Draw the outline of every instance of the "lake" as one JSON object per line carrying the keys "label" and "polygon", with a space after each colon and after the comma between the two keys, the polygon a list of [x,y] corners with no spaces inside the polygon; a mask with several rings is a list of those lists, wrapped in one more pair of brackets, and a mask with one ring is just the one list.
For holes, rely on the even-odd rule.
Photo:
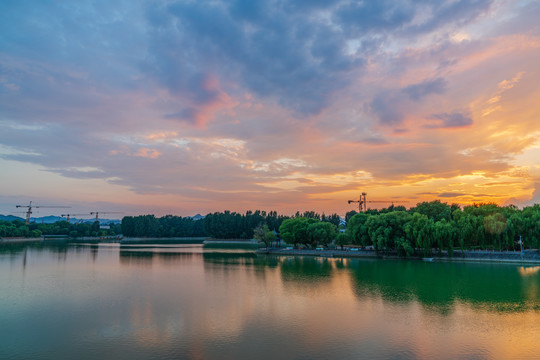
{"label": "lake", "polygon": [[415,261],[266,256],[239,249],[208,249],[200,245],[81,245],[0,245],[0,359],[363,359],[537,359],[540,353],[540,267],[482,263],[447,263]]}

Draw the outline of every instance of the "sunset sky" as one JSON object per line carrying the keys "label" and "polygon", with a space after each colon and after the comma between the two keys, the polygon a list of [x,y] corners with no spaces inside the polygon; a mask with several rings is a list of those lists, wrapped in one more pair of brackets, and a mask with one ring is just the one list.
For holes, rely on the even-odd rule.
{"label": "sunset sky", "polygon": [[[407,201],[406,206],[437,199],[450,203],[492,202],[522,206],[540,202],[540,1],[480,0],[357,1],[334,0],[90,1],[43,1],[5,0],[0,2],[0,214],[15,214],[17,204],[72,206],[70,212],[119,211],[126,215],[146,214],[186,216],[218,211],[274,210],[286,214],[307,210],[343,214],[358,207],[346,202],[367,191],[368,200]],[[41,209],[35,216],[60,214],[59,209]],[[390,204],[374,203],[371,208]]]}

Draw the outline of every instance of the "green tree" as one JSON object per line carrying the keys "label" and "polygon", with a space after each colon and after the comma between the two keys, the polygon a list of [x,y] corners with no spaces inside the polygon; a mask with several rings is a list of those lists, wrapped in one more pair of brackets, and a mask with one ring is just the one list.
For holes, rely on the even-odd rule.
{"label": "green tree", "polygon": [[484,227],[485,233],[489,236],[491,245],[495,247],[499,250],[502,250],[502,245],[503,233],[507,228],[507,221],[506,217],[502,214],[497,212],[493,214],[485,216],[483,220],[484,220]]}
{"label": "green tree", "polygon": [[308,225],[307,229],[308,235],[311,241],[310,242],[312,246],[317,246],[319,245],[326,246],[336,238],[337,234],[337,229],[335,225],[329,222],[315,222]]}
{"label": "green tree", "polygon": [[416,207],[411,209],[411,213],[419,213],[424,215],[435,222],[439,221],[443,219],[450,221],[452,213],[451,207],[447,203],[443,203],[439,200],[433,200],[435,201],[418,203]]}
{"label": "green tree", "polygon": [[523,242],[525,248],[538,248],[540,239],[540,204],[536,204],[533,206],[525,207],[522,212],[522,234],[521,232]]}
{"label": "green tree", "polygon": [[434,221],[425,215],[417,212],[413,214],[413,215],[410,221],[405,225],[405,231],[408,237],[416,247],[423,249],[423,254],[427,257],[431,256],[432,252],[433,243],[434,235]]}
{"label": "green tree", "polygon": [[308,229],[310,225],[320,221],[316,218],[297,218],[297,220],[294,227],[295,237],[298,238],[298,241],[307,247],[313,247],[314,243],[314,239],[312,238],[311,234]]}
{"label": "green tree", "polygon": [[99,221],[94,221],[91,228],[91,232],[92,236],[99,236],[100,230],[100,225]]}
{"label": "green tree", "polygon": [[446,219],[442,219],[434,224],[434,237],[436,241],[439,250],[439,255],[443,249],[447,249],[449,257],[453,255],[453,251],[455,244],[456,234],[455,227],[455,223],[452,221],[446,221]]}
{"label": "green tree", "polygon": [[348,224],[349,220],[355,215],[359,212],[356,212],[358,211],[352,210],[348,212],[347,212],[345,216],[345,221],[348,226]]}
{"label": "green tree", "polygon": [[405,226],[412,216],[408,213],[403,211],[395,211],[371,216],[367,219],[366,224],[370,238],[377,252],[383,250],[388,253],[392,250],[396,250],[400,256],[410,256],[414,251],[414,249],[409,242],[405,233]]}
{"label": "green tree", "polygon": [[295,236],[294,229],[295,219],[298,219],[296,218],[292,219],[287,219],[283,221],[279,228],[280,235],[283,240],[288,244],[292,244],[296,247],[298,242]]}
{"label": "green tree", "polygon": [[303,244],[306,246],[312,246],[312,239],[308,231],[309,225],[320,221],[314,218],[297,217],[292,218],[284,220],[279,229],[280,234],[282,239],[287,243],[292,244],[296,247],[299,244]]}
{"label": "green tree", "polygon": [[368,232],[368,228],[366,224],[369,217],[374,215],[369,215],[365,213],[357,213],[348,220],[346,231],[354,245],[360,245],[364,247],[372,244],[371,238]]}
{"label": "green tree", "polygon": [[341,217],[337,214],[335,213],[328,216],[326,216],[323,212],[323,214],[321,217],[321,221],[330,223],[337,227],[340,225],[341,221]]}
{"label": "green tree", "polygon": [[347,233],[339,233],[336,238],[335,242],[336,246],[340,246],[342,251],[345,245],[349,245],[351,242],[351,238],[349,234]]}
{"label": "green tree", "polygon": [[474,226],[474,220],[473,216],[464,212],[460,210],[456,210],[453,214],[455,221],[455,231],[457,234],[457,238],[459,246],[462,251],[468,248],[472,245],[472,237],[475,231]]}
{"label": "green tree", "polygon": [[260,223],[253,231],[254,235],[254,239],[259,240],[259,242],[265,243],[265,247],[268,247],[272,245],[273,241],[277,240],[276,239],[276,236],[274,232],[270,230],[269,230],[268,226],[264,223]]}

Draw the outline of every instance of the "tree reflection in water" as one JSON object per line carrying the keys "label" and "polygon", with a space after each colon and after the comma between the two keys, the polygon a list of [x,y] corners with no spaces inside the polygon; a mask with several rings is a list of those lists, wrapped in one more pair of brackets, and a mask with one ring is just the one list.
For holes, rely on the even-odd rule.
{"label": "tree reflection in water", "polygon": [[467,303],[474,307],[497,311],[519,311],[540,308],[538,301],[540,295],[537,284],[539,279],[537,274],[527,277],[521,275],[516,265],[497,264],[443,263],[429,263],[417,261],[354,261],[351,266],[351,271],[354,291],[360,297],[368,295],[380,295],[385,301],[402,302],[418,301],[424,306],[444,313],[452,310],[457,301]]}

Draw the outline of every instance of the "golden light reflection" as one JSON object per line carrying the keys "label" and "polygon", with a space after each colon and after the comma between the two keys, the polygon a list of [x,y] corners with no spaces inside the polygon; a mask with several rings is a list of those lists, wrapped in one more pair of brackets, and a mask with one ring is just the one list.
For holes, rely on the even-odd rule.
{"label": "golden light reflection", "polygon": [[518,272],[523,276],[529,276],[538,274],[538,273],[540,270],[540,266],[531,266],[529,267],[518,267]]}
{"label": "golden light reflection", "polygon": [[[172,259],[158,261],[152,271],[139,279],[143,288],[162,288],[159,298],[150,299],[152,292],[144,292],[145,297],[133,303],[127,335],[133,336],[145,348],[168,348],[182,338],[195,358],[207,358],[223,344],[239,344],[249,338],[248,332],[256,324],[264,324],[285,337],[295,339],[295,347],[323,351],[332,343],[346,344],[356,351],[361,351],[364,342],[381,349],[388,343],[394,348],[406,349],[415,358],[429,359],[445,354],[469,356],[474,355],[490,358],[530,358],[532,351],[537,348],[537,315],[535,311],[496,311],[498,303],[455,300],[451,298],[442,303],[418,300],[419,293],[412,292],[405,298],[393,298],[391,289],[385,288],[386,296],[379,293],[362,273],[355,273],[355,259],[281,257],[269,260],[274,266],[247,265],[239,267],[236,262],[230,263],[225,259],[211,257],[206,261],[199,257],[190,257],[190,262],[183,262],[181,267],[173,266]],[[531,283],[522,283],[526,301],[536,303],[537,286]],[[516,267],[521,275],[532,280],[540,271],[540,266],[530,267]],[[184,294],[187,288],[191,294]]]}

